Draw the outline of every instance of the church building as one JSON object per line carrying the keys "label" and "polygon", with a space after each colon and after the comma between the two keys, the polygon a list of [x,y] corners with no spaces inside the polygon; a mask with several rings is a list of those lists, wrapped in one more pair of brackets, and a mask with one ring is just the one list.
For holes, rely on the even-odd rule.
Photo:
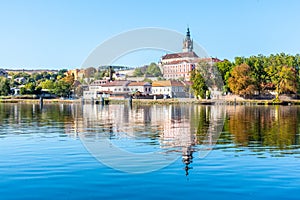
{"label": "church building", "polygon": [[[183,45],[182,52],[178,53],[167,54],[163,56],[162,57],[160,61],[159,65],[162,71],[163,77],[166,79],[181,79],[185,81],[190,81],[190,72],[196,67],[197,63],[201,60],[207,60],[207,59],[211,60],[210,58],[199,58],[199,57],[193,50],[193,41],[191,38],[190,31],[188,27],[187,29],[186,36],[184,40],[183,41]],[[216,62],[220,61],[216,58],[214,58],[213,57],[212,62]]]}
{"label": "church building", "polygon": [[193,41],[190,36],[190,31],[188,27],[187,30],[186,36],[183,42],[183,45],[182,52],[178,53],[167,54],[162,57],[161,60],[160,65],[162,70],[163,76],[166,79],[180,79],[180,78],[186,81],[190,81],[190,72],[195,66],[196,61],[199,57],[198,56],[194,51],[193,53]]}

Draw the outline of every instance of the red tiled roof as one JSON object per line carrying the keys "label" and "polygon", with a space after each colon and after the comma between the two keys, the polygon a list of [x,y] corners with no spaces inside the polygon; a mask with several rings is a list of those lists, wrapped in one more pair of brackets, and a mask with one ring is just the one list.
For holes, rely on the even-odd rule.
{"label": "red tiled roof", "polygon": [[[177,64],[186,63],[191,63],[190,61],[186,60],[174,60],[176,61],[169,62],[163,65]],[[193,63],[195,62],[191,62]]]}
{"label": "red tiled roof", "polygon": [[171,85],[174,86],[183,87],[184,85],[182,81],[172,80],[171,81]]}
{"label": "red tiled roof", "polygon": [[198,55],[194,52],[181,52],[183,53],[179,53],[167,54],[161,58],[163,59],[167,59],[180,58],[187,58],[185,57],[192,58],[198,58]]}
{"label": "red tiled roof", "polygon": [[223,61],[217,58],[200,58],[199,61],[204,61],[211,62],[211,61],[215,63],[217,62],[221,62]]}

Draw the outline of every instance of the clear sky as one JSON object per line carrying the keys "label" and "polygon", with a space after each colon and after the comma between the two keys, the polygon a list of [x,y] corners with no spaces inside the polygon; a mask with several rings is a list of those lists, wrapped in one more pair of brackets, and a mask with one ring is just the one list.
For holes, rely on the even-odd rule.
{"label": "clear sky", "polygon": [[[266,55],[283,52],[291,54],[300,53],[300,1],[296,0],[188,0],[183,1],[169,0],[152,0],[146,1],[134,0],[20,0],[0,0],[0,68],[22,68],[26,69],[37,68],[54,69],[69,68],[79,68],[91,51],[100,44],[111,37],[125,31],[146,27],[157,27],[171,29],[185,34],[187,25],[190,27],[192,37],[198,44],[202,45],[211,56],[231,60],[237,56],[247,56],[261,54]],[[130,58],[131,62],[118,63],[118,64],[135,65],[146,64],[149,60],[143,58],[140,54],[137,59]]]}

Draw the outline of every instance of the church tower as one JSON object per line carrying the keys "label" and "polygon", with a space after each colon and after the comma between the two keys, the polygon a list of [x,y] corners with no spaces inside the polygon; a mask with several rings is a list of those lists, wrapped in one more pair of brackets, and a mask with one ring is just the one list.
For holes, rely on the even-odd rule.
{"label": "church tower", "polygon": [[186,38],[184,39],[183,44],[183,52],[192,52],[193,50],[193,41],[190,37],[190,31],[188,27],[187,29]]}

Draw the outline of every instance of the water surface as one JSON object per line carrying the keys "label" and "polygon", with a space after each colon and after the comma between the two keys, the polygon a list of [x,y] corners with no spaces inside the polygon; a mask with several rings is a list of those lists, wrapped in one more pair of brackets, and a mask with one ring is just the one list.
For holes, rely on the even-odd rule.
{"label": "water surface", "polygon": [[[104,198],[117,199],[151,199],[156,198],[163,199],[185,199],[189,198],[204,199],[212,198],[245,199],[299,199],[300,189],[300,158],[299,133],[300,107],[292,106],[228,106],[224,108],[212,106],[188,105],[143,106],[111,105],[102,107],[98,105],[79,105],[65,104],[45,105],[41,108],[38,104],[0,104],[0,189],[1,199],[100,199]],[[139,155],[155,152],[175,158],[170,164],[156,170],[145,173],[134,173],[134,169],[139,170],[135,160],[131,160],[127,167],[131,169],[130,173],[113,168],[95,158],[86,145],[85,141],[102,141],[107,139],[110,144],[134,155]],[[106,157],[118,163],[123,161],[121,155],[117,157],[108,151]],[[154,160],[151,164],[158,165]]]}

